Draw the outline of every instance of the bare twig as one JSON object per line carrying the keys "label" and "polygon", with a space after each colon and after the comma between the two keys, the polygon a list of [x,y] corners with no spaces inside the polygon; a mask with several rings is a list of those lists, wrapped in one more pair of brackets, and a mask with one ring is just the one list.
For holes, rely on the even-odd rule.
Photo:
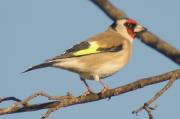
{"label": "bare twig", "polygon": [[132,112],[133,113],[137,114],[138,113],[144,109],[146,108],[144,107],[148,107],[148,109],[150,105],[156,100],[164,93],[171,87],[176,79],[175,77],[177,77],[175,75],[177,74],[173,74],[173,76],[172,74],[167,84],[159,91],[149,100],[144,104],[145,105],[137,109]]}
{"label": "bare twig", "polygon": [[[145,32],[144,32],[140,34],[139,33],[139,38],[140,38],[142,42],[154,49],[160,53],[164,55],[179,65],[180,65],[180,50],[177,49],[172,46],[168,43],[164,41],[160,38],[158,37],[154,34],[148,31],[147,31]],[[109,16],[112,20],[116,20],[120,18],[127,17],[123,11],[119,9],[118,9],[114,6],[107,0],[90,0]]]}
{"label": "bare twig", "polygon": [[55,108],[49,108],[48,111],[43,114],[41,119],[47,119],[50,115],[50,114],[58,109]]}
{"label": "bare twig", "polygon": [[5,101],[11,101],[20,102],[21,100],[15,97],[6,97],[4,98],[0,98],[0,103],[4,102]]}
{"label": "bare twig", "polygon": [[150,119],[154,119],[154,118],[153,114],[152,109],[151,109],[146,105],[144,105],[144,108],[148,114],[149,118]]}
{"label": "bare twig", "polygon": [[[146,103],[144,105],[140,110],[145,109],[148,113],[150,119],[153,119],[152,109],[148,106],[155,100],[160,96],[172,85],[174,81],[180,78],[180,69],[179,69],[161,75],[148,78],[142,79],[114,89],[109,90],[103,93],[92,94],[84,96],[84,95],[76,97],[71,96],[73,95],[59,96],[50,96],[45,93],[37,93],[29,97],[22,101],[16,98],[12,97],[5,98],[0,100],[1,101],[5,101],[12,100],[17,101],[9,107],[0,109],[0,115],[15,113],[31,111],[35,111],[43,109],[48,109],[48,111],[43,115],[42,119],[46,119],[50,114],[58,109],[65,107],[71,106],[73,105],[86,103],[100,100],[125,93],[139,89],[144,87],[150,85],[158,83],[169,80],[168,84],[162,89],[150,100]],[[140,34],[139,33],[139,37],[142,41],[142,42],[156,50],[172,60],[173,61],[179,65],[180,65],[180,52],[178,49],[174,48],[170,45],[155,35],[148,31]],[[102,10],[113,20],[118,20],[116,19],[127,17],[125,13],[121,10],[120,10],[115,7],[107,0],[90,0],[94,3]],[[38,96],[44,96],[48,98],[49,99],[58,99],[58,101],[49,102],[38,104],[28,104],[30,100],[31,100]]]}
{"label": "bare twig", "polygon": [[41,91],[41,92],[34,93],[34,94],[25,99],[20,102],[22,105],[26,104],[33,99],[39,96],[42,96],[48,98],[48,100],[56,100],[60,101],[61,100],[75,98],[72,96],[73,95],[68,92],[66,96],[51,96],[46,93]]}
{"label": "bare twig", "polygon": [[[43,109],[48,109],[48,112],[45,114],[44,115],[43,119],[45,119],[45,117],[48,117],[50,113],[54,111],[63,107],[66,107],[78,104],[81,104],[96,101],[115,96],[122,94],[139,89],[144,87],[145,86],[146,86],[158,83],[172,79],[172,76],[174,76],[174,80],[180,78],[180,69],[179,69],[167,73],[152,77],[142,79],[117,88],[115,88],[103,93],[92,94],[84,96],[84,95],[76,97],[70,95],[70,98],[63,98],[59,101],[50,102],[38,104],[29,104],[26,106],[11,105],[10,107],[0,109],[0,115],[9,114],[14,113],[31,111],[35,111]],[[22,101],[23,102],[29,101],[31,100],[27,100],[28,98]],[[68,96],[67,94],[65,97]],[[22,102],[21,104],[23,104]]]}

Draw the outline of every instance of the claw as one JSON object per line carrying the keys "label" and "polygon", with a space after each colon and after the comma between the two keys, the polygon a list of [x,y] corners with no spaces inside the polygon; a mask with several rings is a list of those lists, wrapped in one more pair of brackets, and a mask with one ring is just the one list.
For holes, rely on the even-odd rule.
{"label": "claw", "polygon": [[103,86],[105,87],[101,90],[101,94],[102,94],[109,90],[109,87],[107,86]]}
{"label": "claw", "polygon": [[88,96],[86,95],[94,94],[94,92],[92,90],[88,89],[89,90],[85,92],[82,96]]}
{"label": "claw", "polygon": [[82,95],[85,96],[86,96],[90,94],[94,94],[94,92],[90,89],[92,88],[87,87],[87,91]]}

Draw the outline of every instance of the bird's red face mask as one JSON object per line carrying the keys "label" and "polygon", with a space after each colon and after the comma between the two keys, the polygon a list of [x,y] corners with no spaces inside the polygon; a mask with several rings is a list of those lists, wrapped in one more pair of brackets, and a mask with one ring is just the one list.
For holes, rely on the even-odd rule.
{"label": "bird's red face mask", "polygon": [[135,20],[129,19],[128,19],[126,23],[124,25],[126,26],[128,34],[134,39],[138,33],[142,32],[146,30],[147,29],[137,23]]}

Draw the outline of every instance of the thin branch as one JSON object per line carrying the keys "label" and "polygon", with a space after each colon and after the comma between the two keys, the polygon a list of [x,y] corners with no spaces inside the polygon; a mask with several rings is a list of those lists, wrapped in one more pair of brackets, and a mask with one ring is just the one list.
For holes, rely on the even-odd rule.
{"label": "thin branch", "polygon": [[154,118],[153,114],[152,109],[151,110],[148,106],[144,105],[144,108],[148,114],[149,118],[150,119],[154,119]]}
{"label": "thin branch", "polygon": [[138,113],[144,109],[146,108],[144,107],[148,107],[149,109],[149,106],[163,94],[171,87],[176,79],[175,75],[172,75],[169,80],[167,84],[159,91],[149,100],[145,103],[143,104],[145,105],[137,109],[132,112],[133,113],[137,114]]}
{"label": "thin branch", "polygon": [[15,97],[6,97],[4,98],[0,98],[0,103],[4,102],[5,101],[11,101],[20,102],[21,100]]}
{"label": "thin branch", "polygon": [[[154,34],[148,31],[145,32],[140,34],[139,33],[139,37],[143,43],[144,43],[157,51],[170,59],[179,65],[180,65],[180,50],[175,48],[168,43],[164,41],[160,38],[158,37]],[[118,9],[114,6],[107,0],[91,0],[94,4],[98,6],[101,10],[113,20],[116,20],[120,18],[127,17],[125,13],[122,10]]]}
{"label": "thin branch", "polygon": [[[49,102],[38,104],[29,104],[25,106],[14,104],[9,107],[1,109],[0,110],[0,115],[9,114],[13,113],[24,112],[35,111],[43,109],[48,109],[47,115],[54,111],[63,107],[66,107],[78,104],[81,104],[96,101],[104,99],[122,94],[139,89],[149,85],[156,84],[161,82],[166,81],[171,79],[171,77],[174,77],[176,80],[180,78],[180,69],[178,69],[173,71],[167,73],[152,77],[142,79],[117,88],[112,89],[104,93],[91,94],[89,95],[84,96],[84,95],[76,97],[75,97],[71,95],[69,96],[73,98],[66,98],[62,99],[59,101]],[[23,103],[21,104],[27,103],[29,102],[22,101]],[[29,97],[28,98],[24,100],[29,101],[31,100],[27,100]],[[64,97],[68,96],[69,95],[65,95]],[[43,117],[43,119],[47,119],[45,118]],[[47,116],[46,113],[45,116]]]}
{"label": "thin branch", "polygon": [[[173,84],[174,80],[176,80],[180,78],[180,69],[179,69],[161,75],[143,79],[136,81],[120,87],[113,89],[107,91],[103,93],[91,94],[85,96],[83,95],[76,97],[75,97],[71,95],[60,96],[60,98],[56,96],[50,96],[44,93],[37,93],[29,97],[22,101],[14,97],[1,99],[1,102],[12,100],[17,101],[9,107],[0,109],[0,115],[2,115],[14,113],[31,111],[35,111],[43,109],[48,109],[48,111],[43,115],[42,119],[46,119],[51,113],[63,107],[66,107],[78,104],[81,104],[96,101],[108,98],[132,91],[142,88],[146,86],[158,83],[169,80],[168,84],[161,90],[150,100],[146,103],[143,107],[148,113],[150,119],[153,119],[152,109],[148,106],[162,94]],[[139,37],[142,41],[142,42],[161,53],[179,65],[180,65],[180,52],[178,49],[174,48],[170,45],[155,35],[148,31],[140,34],[139,33]],[[113,20],[118,20],[116,19],[127,17],[125,13],[121,10],[120,10],[115,7],[107,0],[90,0],[95,4],[102,10]],[[44,96],[50,99],[58,99],[58,101],[49,102],[37,104],[28,104],[30,100],[31,100],[37,97],[38,96]],[[172,77],[174,78],[172,81]]]}

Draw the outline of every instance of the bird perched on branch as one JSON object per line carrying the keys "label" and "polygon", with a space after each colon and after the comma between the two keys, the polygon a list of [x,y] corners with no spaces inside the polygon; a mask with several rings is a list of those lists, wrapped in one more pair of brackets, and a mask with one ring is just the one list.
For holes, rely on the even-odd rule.
{"label": "bird perched on branch", "polygon": [[88,93],[92,93],[92,91],[86,81],[86,79],[98,81],[103,86],[103,90],[100,92],[104,92],[109,89],[108,86],[103,83],[101,79],[105,78],[112,75],[117,72],[127,64],[131,54],[132,50],[132,45],[133,41],[137,35],[137,34],[142,32],[146,30],[143,26],[139,25],[136,21],[128,18],[124,18],[118,20],[111,25],[107,30],[103,32],[93,36],[84,41],[79,44],[75,45],[71,48],[65,51],[66,52],[53,58],[45,61],[44,63],[34,66],[30,68],[23,72],[27,72],[36,69],[47,67],[54,67],[63,69],[79,74],[80,78],[84,83],[88,90],[87,94]]}

